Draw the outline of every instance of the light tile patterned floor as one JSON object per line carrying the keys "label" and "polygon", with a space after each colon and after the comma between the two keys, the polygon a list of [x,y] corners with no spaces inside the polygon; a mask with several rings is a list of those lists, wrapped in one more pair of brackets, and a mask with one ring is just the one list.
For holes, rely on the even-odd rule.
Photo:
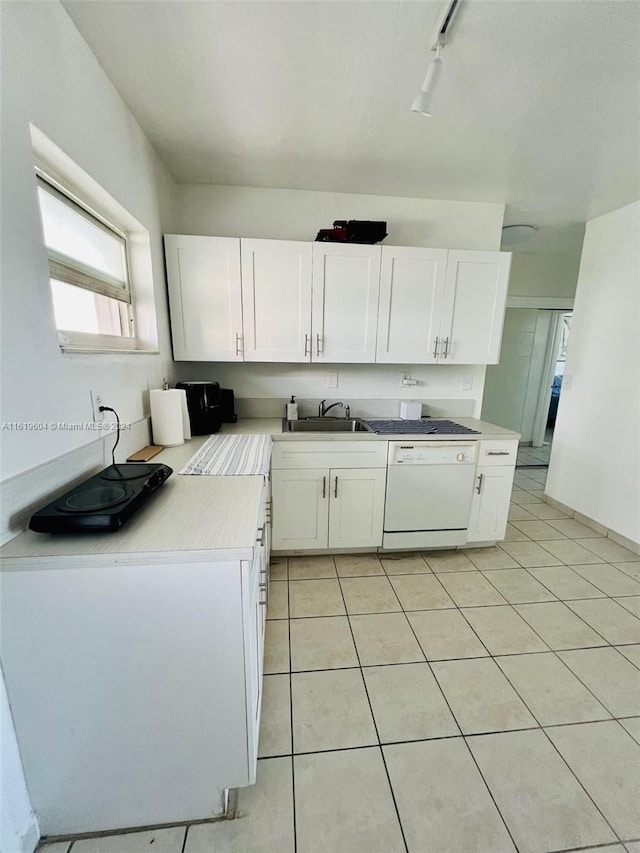
{"label": "light tile patterned floor", "polygon": [[[266,639],[264,696],[257,785],[239,792],[239,820],[144,832],[74,842],[70,853],[328,853],[548,853],[581,849],[606,853],[640,853],[640,558],[562,513],[524,515],[516,510],[504,543],[492,548],[404,555],[274,558]],[[517,472],[512,505],[521,509],[549,506],[541,502],[544,470]],[[69,853],[69,843],[45,846],[46,853]]]}

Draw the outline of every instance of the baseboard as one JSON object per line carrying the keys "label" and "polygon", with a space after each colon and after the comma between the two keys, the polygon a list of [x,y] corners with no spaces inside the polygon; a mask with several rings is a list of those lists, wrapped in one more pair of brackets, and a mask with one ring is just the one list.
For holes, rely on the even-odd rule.
{"label": "baseboard", "polygon": [[547,503],[557,509],[565,513],[570,517],[589,527],[604,537],[610,538],[614,542],[640,556],[640,544],[610,529],[593,519],[579,512],[544,493],[542,499]]}

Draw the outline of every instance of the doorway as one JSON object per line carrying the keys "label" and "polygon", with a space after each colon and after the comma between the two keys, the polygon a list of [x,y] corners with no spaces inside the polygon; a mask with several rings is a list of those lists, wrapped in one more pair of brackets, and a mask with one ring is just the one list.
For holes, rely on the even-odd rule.
{"label": "doorway", "polygon": [[553,430],[562,380],[570,323],[571,311],[561,306],[536,305],[533,299],[526,299],[526,304],[507,307],[499,365],[487,367],[482,413],[482,419],[521,433],[522,437],[517,462],[517,467],[548,467]]}
{"label": "doorway", "polygon": [[572,312],[553,312],[549,334],[549,342],[546,355],[542,382],[534,426],[531,448],[524,451],[534,458],[545,460],[544,464],[548,465],[565,367],[567,348],[571,326]]}

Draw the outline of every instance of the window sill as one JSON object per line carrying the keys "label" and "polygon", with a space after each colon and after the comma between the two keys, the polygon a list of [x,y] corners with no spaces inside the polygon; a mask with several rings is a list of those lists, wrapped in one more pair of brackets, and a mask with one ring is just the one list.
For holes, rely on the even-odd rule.
{"label": "window sill", "polygon": [[61,352],[65,354],[118,354],[153,355],[157,355],[161,353],[158,349],[132,348],[108,347],[96,347],[66,344],[60,346]]}

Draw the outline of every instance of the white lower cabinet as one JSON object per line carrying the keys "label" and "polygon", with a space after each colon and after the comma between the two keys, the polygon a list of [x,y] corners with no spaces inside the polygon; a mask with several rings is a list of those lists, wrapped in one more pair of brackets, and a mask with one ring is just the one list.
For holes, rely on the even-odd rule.
{"label": "white lower cabinet", "polygon": [[505,536],[514,472],[514,466],[505,466],[486,465],[476,468],[476,483],[473,495],[467,539],[471,543],[502,540]]}
{"label": "white lower cabinet", "polygon": [[273,471],[273,549],[286,551],[294,550],[368,548],[381,546],[382,542],[386,468],[318,468],[314,469],[286,469]]}
{"label": "white lower cabinet", "polygon": [[273,498],[273,548],[278,551],[319,550],[325,548],[376,548],[382,545],[382,528],[387,470],[387,441],[339,440],[333,441],[283,441],[274,443],[271,459]]}
{"label": "white lower cabinet", "polygon": [[197,821],[216,815],[223,790],[255,783],[262,688],[269,531],[267,483],[254,546],[244,559],[239,551],[209,560],[184,551],[184,560],[151,563],[130,559],[85,565],[83,557],[68,557],[55,566],[51,557],[29,560],[29,569],[2,571],[3,614],[2,666],[33,806],[45,835],[66,835],[165,823]]}

